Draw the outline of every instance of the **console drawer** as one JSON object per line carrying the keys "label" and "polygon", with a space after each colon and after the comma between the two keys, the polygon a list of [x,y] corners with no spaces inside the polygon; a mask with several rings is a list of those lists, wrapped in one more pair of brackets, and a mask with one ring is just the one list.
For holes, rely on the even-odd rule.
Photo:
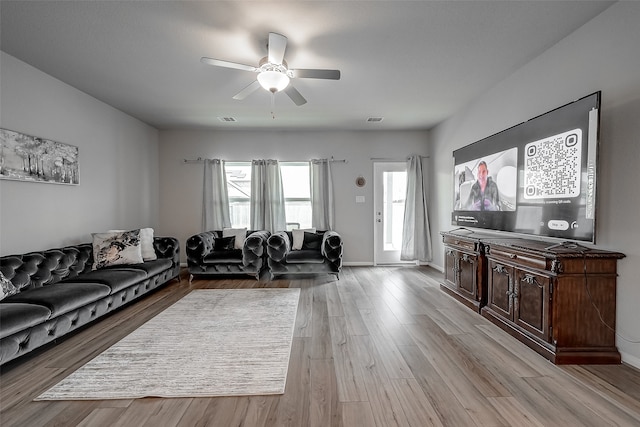
{"label": "console drawer", "polygon": [[548,259],[541,255],[532,254],[509,247],[505,247],[492,245],[485,248],[488,257],[497,261],[501,261],[513,264],[516,263],[521,266],[524,266],[541,270],[550,270],[550,266],[548,264]]}
{"label": "console drawer", "polygon": [[444,235],[443,238],[443,242],[448,245],[455,247],[459,249],[465,249],[472,252],[478,252],[478,241],[471,241],[462,239],[456,236],[452,236]]}

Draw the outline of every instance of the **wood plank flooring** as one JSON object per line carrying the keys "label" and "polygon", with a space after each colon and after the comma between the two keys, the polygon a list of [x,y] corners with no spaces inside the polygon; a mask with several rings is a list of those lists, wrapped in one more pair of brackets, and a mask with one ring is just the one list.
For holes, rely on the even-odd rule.
{"label": "wood plank flooring", "polygon": [[[0,377],[0,424],[4,426],[270,426],[378,426],[640,426],[640,371],[625,365],[587,366],[556,366],[439,290],[440,272],[426,267],[345,267],[340,279],[327,275],[256,281],[249,277],[173,282],[156,292],[36,354],[3,367]],[[284,395],[242,397],[34,402],[34,398],[195,288],[253,288],[257,287],[289,287],[302,289],[286,387]]]}

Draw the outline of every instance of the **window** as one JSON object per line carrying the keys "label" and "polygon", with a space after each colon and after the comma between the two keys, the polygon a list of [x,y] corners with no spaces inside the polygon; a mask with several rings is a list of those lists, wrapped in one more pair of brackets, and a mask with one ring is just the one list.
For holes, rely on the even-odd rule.
{"label": "window", "polygon": [[229,203],[230,217],[232,227],[239,228],[250,227],[250,204],[251,182],[251,162],[226,162],[225,165]]}
{"label": "window", "polygon": [[383,223],[384,231],[383,235],[384,241],[384,251],[391,251],[401,250],[406,196],[407,171],[383,171]]}
{"label": "window", "polygon": [[[280,162],[280,166],[285,202],[285,210],[287,229],[311,227],[310,173],[309,162]],[[251,162],[226,162],[225,166],[230,210],[230,216],[232,227],[240,228],[245,227],[250,228],[250,205],[251,183]]]}
{"label": "window", "polygon": [[312,214],[310,194],[310,167],[308,162],[281,162],[280,167],[283,185],[283,189],[285,200],[285,212],[287,225],[287,229],[300,228],[311,228]]}

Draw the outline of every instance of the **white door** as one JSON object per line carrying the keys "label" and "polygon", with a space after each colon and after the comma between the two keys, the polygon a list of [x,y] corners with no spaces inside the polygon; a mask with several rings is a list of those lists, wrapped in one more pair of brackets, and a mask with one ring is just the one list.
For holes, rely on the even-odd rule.
{"label": "white door", "polygon": [[400,258],[406,189],[407,174],[406,169],[406,162],[374,162],[374,265],[405,263]]}

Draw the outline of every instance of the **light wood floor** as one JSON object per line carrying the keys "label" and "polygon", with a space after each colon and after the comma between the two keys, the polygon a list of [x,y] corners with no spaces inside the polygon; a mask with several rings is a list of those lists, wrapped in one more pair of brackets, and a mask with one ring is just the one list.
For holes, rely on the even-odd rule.
{"label": "light wood floor", "polygon": [[[0,378],[0,426],[18,426],[348,426],[580,426],[640,426],[640,371],[626,365],[557,367],[439,290],[440,272],[424,267],[346,267],[338,282],[331,275],[268,281],[243,278],[186,281],[176,282],[45,350],[4,368]],[[293,287],[302,289],[285,395],[274,396],[170,399],[150,398],[133,400],[32,402],[32,399],[195,288],[249,288],[253,287]]]}

